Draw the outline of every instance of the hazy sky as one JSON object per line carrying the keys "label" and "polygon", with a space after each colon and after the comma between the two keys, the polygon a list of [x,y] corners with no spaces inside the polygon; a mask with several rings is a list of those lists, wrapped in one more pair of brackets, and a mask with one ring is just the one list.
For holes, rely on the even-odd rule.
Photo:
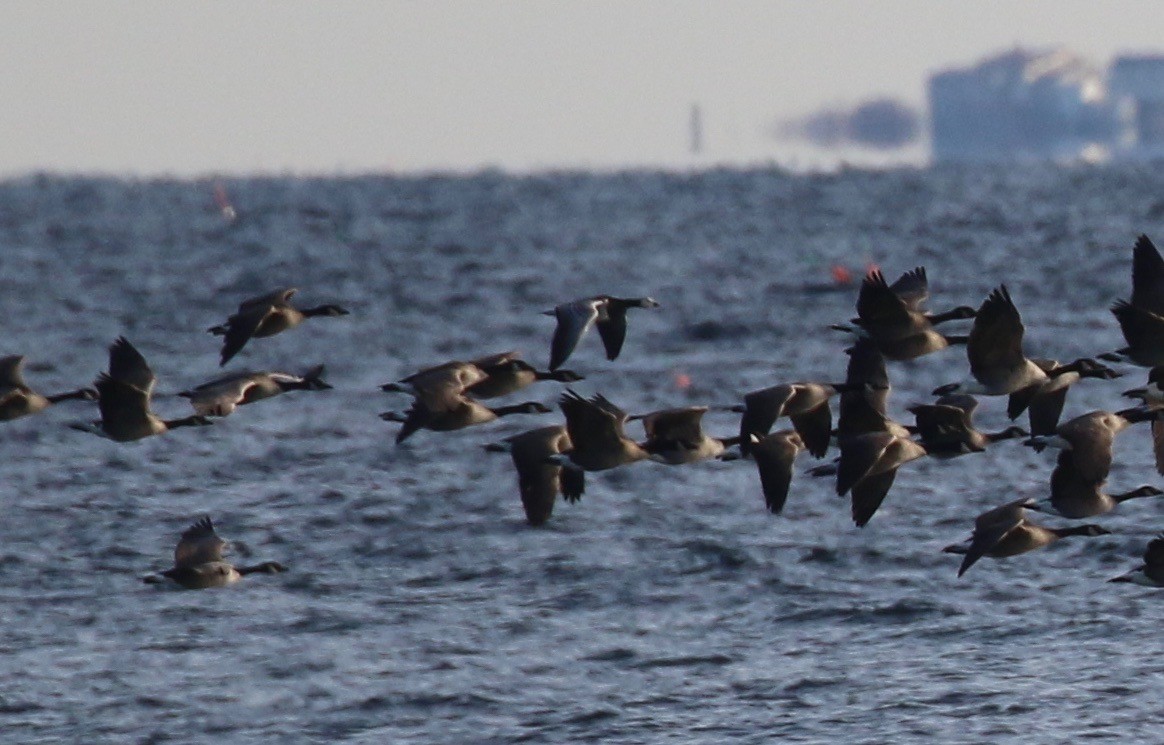
{"label": "hazy sky", "polygon": [[966,65],[1014,45],[1037,47],[1064,45],[1104,64],[1119,51],[1164,52],[1164,5],[1153,0],[1054,0],[945,3],[937,0],[754,2],[724,0],[463,2],[144,1],[79,3],[14,0],[0,6],[0,175],[40,170],[185,175],[258,171],[316,173],[481,168],[609,167],[689,164],[689,110],[695,102],[702,107],[708,161],[744,162],[781,155],[766,130],[776,120],[885,93],[923,106],[926,75],[939,68]]}

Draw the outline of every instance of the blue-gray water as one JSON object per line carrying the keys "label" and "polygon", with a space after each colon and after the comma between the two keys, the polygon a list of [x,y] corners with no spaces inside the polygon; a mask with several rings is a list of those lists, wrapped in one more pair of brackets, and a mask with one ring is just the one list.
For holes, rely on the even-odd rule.
{"label": "blue-gray water", "polygon": [[[1164,501],[1137,500],[1100,519],[1113,535],[1068,541],[1007,561],[984,560],[957,580],[958,559],[939,550],[967,535],[978,512],[1021,495],[1044,497],[1054,458],[1007,441],[979,456],[906,465],[879,514],[858,530],[828,480],[807,478],[803,455],[784,516],[765,513],[753,464],[710,462],[676,469],[649,463],[591,476],[582,503],[558,506],[547,529],[525,526],[509,458],[485,453],[480,445],[561,416],[517,417],[454,433],[419,432],[400,448],[378,413],[407,403],[376,388],[424,365],[514,348],[544,366],[554,322],[539,311],[588,293],[651,294],[663,307],[633,312],[622,358],[605,362],[596,335],[585,339],[567,366],[588,375],[579,392],[601,392],[632,412],[688,403],[732,404],[753,388],[799,379],[840,379],[846,339],[825,327],[852,315],[855,292],[811,293],[833,263],[882,265],[890,279],[920,263],[930,271],[934,309],[979,302],[993,286],[1006,281],[1026,323],[1029,354],[1067,359],[1123,345],[1108,305],[1130,293],[1131,246],[1140,231],[1164,239],[1164,176],[1152,167],[1021,168],[792,175],[773,170],[589,175],[229,180],[223,183],[240,217],[229,225],[214,205],[213,182],[27,178],[0,183],[0,354],[27,354],[29,383],[47,393],[87,384],[106,364],[106,345],[123,333],[145,354],[160,378],[154,409],[170,417],[189,411],[174,393],[217,374],[217,339],[204,332],[245,298],[283,285],[299,286],[301,305],[338,301],[353,312],[249,344],[228,368],[291,369],[325,361],[334,391],[291,394],[244,408],[213,426],[120,445],[66,427],[96,414],[91,404],[72,401],[2,427],[3,515],[0,531],[0,729],[11,742],[816,742],[1160,740],[1162,593],[1105,581],[1136,564],[1147,540],[1164,526]],[[287,563],[288,574],[256,576],[225,590],[171,593],[140,583],[141,575],[168,567],[178,533],[204,512],[254,559]],[[967,371],[958,348],[891,367],[893,414]],[[1142,427],[1118,439],[1112,490],[1159,482]],[[1118,380],[1077,385],[1065,413],[1123,406],[1119,391],[1143,383],[1143,369]],[[1006,424],[1003,401],[991,398],[978,411],[984,430]],[[713,411],[704,424],[718,434],[736,430],[733,415]],[[541,383],[520,394],[552,404],[562,387]]]}

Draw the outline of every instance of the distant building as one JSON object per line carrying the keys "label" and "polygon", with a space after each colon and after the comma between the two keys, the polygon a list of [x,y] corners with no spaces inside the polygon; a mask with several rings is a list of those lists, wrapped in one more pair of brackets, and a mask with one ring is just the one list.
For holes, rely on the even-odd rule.
{"label": "distant building", "polygon": [[1065,50],[1038,52],[1016,50],[985,60],[973,68],[943,71],[929,78],[933,154],[936,160],[1075,159],[1108,154],[1120,130],[1117,108],[1108,97],[1104,75],[1085,60]]}
{"label": "distant building", "polygon": [[1119,146],[1121,155],[1136,157],[1164,157],[1164,55],[1126,55],[1115,58],[1112,65],[1109,80],[1109,89],[1120,114],[1123,125]]}

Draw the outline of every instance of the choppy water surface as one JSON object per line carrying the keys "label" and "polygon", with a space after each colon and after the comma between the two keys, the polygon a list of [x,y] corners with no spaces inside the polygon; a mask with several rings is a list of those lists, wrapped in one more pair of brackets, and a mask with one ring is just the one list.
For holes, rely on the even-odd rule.
{"label": "choppy water surface", "polygon": [[[1131,245],[1140,231],[1164,239],[1164,177],[1151,167],[1095,169],[946,170],[795,176],[776,171],[225,181],[240,219],[229,225],[215,207],[212,182],[26,178],[0,184],[0,354],[28,354],[28,382],[48,393],[88,383],[106,364],[106,345],[122,333],[143,351],[161,379],[154,408],[171,417],[188,411],[176,392],[217,374],[217,340],[204,332],[244,298],[283,285],[299,286],[302,305],[340,301],[353,313],[248,344],[230,368],[297,369],[325,361],[334,392],[292,394],[245,408],[217,424],[123,446],[66,428],[95,410],[76,401],[1,427],[5,492],[0,533],[0,728],[11,741],[158,742],[856,742],[1160,740],[1161,593],[1105,581],[1136,564],[1147,540],[1164,526],[1164,502],[1140,499],[1101,519],[1114,535],[1071,540],[1010,561],[983,560],[961,579],[942,546],[965,537],[981,509],[1045,491],[1054,459],[1007,441],[984,455],[907,465],[870,526],[857,530],[829,481],[797,474],[784,516],[765,513],[754,467],[745,461],[670,468],[649,463],[593,476],[581,505],[560,505],[547,529],[525,526],[510,462],[480,445],[560,416],[514,418],[456,433],[420,432],[399,448],[378,413],[407,403],[376,388],[427,364],[515,348],[544,366],[553,322],[539,311],[588,293],[652,294],[664,307],[634,312],[622,358],[606,363],[596,337],[585,339],[568,366],[589,376],[578,391],[601,392],[632,412],[688,403],[732,404],[750,389],[793,380],[843,377],[845,339],[825,327],[852,315],[855,292],[814,292],[833,264],[879,263],[890,277],[921,263],[930,271],[934,309],[979,302],[993,286],[1006,281],[1026,321],[1029,353],[1066,359],[1123,345],[1107,305],[1130,292]],[[279,560],[292,570],[213,592],[169,592],[141,584],[140,575],[168,567],[177,534],[204,512],[254,560]],[[965,354],[955,349],[891,368],[894,414],[965,373]],[[1118,440],[1113,490],[1158,482],[1144,430]],[[1066,414],[1123,405],[1119,392],[1143,381],[1142,369],[1124,379],[1073,388]],[[983,430],[1006,424],[1003,402],[985,400],[978,413]],[[713,411],[704,423],[725,436],[738,427],[732,415]],[[543,383],[525,395],[552,404],[561,386]]]}

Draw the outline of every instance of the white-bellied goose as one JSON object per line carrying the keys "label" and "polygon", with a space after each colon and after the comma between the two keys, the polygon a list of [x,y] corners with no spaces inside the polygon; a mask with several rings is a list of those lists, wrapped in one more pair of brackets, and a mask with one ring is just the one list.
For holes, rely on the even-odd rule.
{"label": "white-bellied goose", "polygon": [[128,442],[163,433],[179,427],[207,425],[211,423],[205,416],[197,415],[165,421],[150,411],[150,400],[157,378],[139,351],[125,337],[119,337],[111,346],[109,352],[109,372],[100,374],[95,383],[101,420],[91,423],[69,425],[74,428],[100,435],[119,442]]}
{"label": "white-bellied goose", "polygon": [[1164,587],[1164,534],[1153,539],[1149,542],[1143,555],[1143,564],[1124,574],[1109,580],[1110,582],[1129,583],[1155,587]]}
{"label": "white-bellied goose", "polygon": [[1097,536],[1111,533],[1098,525],[1088,524],[1064,528],[1047,528],[1031,522],[1026,518],[1026,509],[1031,503],[1027,500],[1017,500],[983,513],[976,520],[972,536],[962,543],[944,547],[943,552],[965,555],[957,573],[959,578],[982,557],[1003,558],[1022,554],[1045,546],[1061,538],[1072,536]]}
{"label": "white-bellied goose", "polygon": [[618,357],[625,339],[627,320],[627,309],[632,308],[659,308],[659,303],[650,297],[634,298],[619,298],[606,295],[599,295],[558,305],[554,309],[543,313],[556,317],[557,323],[551,345],[549,369],[554,372],[567,360],[591,325],[596,324],[605,349],[607,359],[612,361]]}
{"label": "white-bellied goose", "polygon": [[8,421],[40,412],[53,404],[67,400],[83,400],[96,401],[99,396],[93,388],[85,388],[53,395],[43,395],[36,392],[26,384],[23,376],[24,356],[16,355],[0,358],[0,421]]}
{"label": "white-bellied goose", "polygon": [[858,527],[863,527],[877,510],[894,482],[897,469],[906,463],[926,455],[926,451],[923,446],[907,438],[894,435],[887,432],[872,432],[839,440],[840,454],[837,470],[836,492],[840,497],[851,491],[852,517]]}
{"label": "white-bellied goose", "polygon": [[305,309],[294,308],[289,301],[296,292],[297,288],[283,288],[267,294],[246,300],[240,304],[237,312],[229,317],[225,323],[207,329],[212,334],[224,336],[220,365],[224,365],[243,348],[251,338],[268,337],[298,326],[307,318],[324,316],[333,317],[348,315],[349,311],[337,305],[327,304]]}
{"label": "white-bellied goose", "polygon": [[926,452],[935,458],[950,458],[973,452],[983,452],[989,444],[1003,440],[1030,436],[1022,427],[1011,426],[998,433],[983,433],[973,425],[973,414],[979,404],[974,397],[964,394],[949,394],[940,398],[933,404],[917,404],[906,409],[915,415],[917,433]]}
{"label": "white-bellied goose", "polygon": [[272,574],[286,571],[286,567],[277,562],[270,561],[251,566],[235,567],[223,558],[228,544],[217,535],[210,518],[206,516],[197,521],[182,534],[175,550],[173,567],[158,574],[144,577],[143,581],[150,584],[159,584],[169,579],[186,589],[203,589],[226,586],[237,582],[245,575],[256,573]]}
{"label": "white-bellied goose", "polygon": [[992,291],[980,307],[970,333],[966,349],[972,375],[961,382],[942,386],[934,390],[934,396],[957,392],[982,395],[1007,395],[1047,380],[1047,372],[1024,355],[1022,344],[1024,329],[1020,315],[1004,284]]}
{"label": "white-bellied goose", "polygon": [[582,485],[579,481],[581,472],[573,469],[566,469],[548,459],[573,448],[565,425],[553,425],[531,430],[506,438],[500,442],[486,445],[487,452],[509,452],[517,473],[521,500],[528,523],[536,527],[545,523],[552,517],[555,499],[560,492],[568,502],[576,502],[582,494]]}
{"label": "white-bellied goose", "polygon": [[225,375],[186,391],[182,391],[178,395],[189,399],[196,414],[207,416],[226,417],[238,407],[294,390],[328,390],[333,387],[321,379],[325,366],[319,365],[310,369],[300,376],[281,372],[241,372]]}

